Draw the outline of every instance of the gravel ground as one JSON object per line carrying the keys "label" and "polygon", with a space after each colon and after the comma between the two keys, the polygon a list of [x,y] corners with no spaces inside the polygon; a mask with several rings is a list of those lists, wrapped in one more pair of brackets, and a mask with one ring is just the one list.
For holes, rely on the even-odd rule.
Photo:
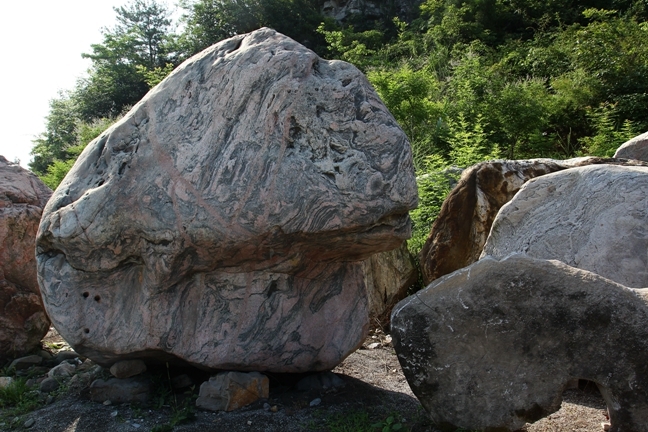
{"label": "gravel ground", "polygon": [[[195,420],[167,430],[191,432],[229,431],[297,432],[302,431],[346,431],[367,430],[366,425],[384,421],[392,415],[408,430],[415,432],[437,432],[426,416],[420,404],[409,388],[387,334],[377,332],[368,339],[360,350],[353,353],[333,370],[345,381],[345,386],[335,390],[302,392],[295,390],[293,385],[300,376],[271,376],[270,398],[234,412],[220,413],[197,411]],[[61,395],[52,403],[18,418],[6,418],[0,408],[0,430],[27,430],[24,425],[32,423],[28,430],[35,432],[119,432],[150,431],[157,426],[168,425],[178,412],[171,405],[182,406],[183,396],[179,395],[169,404],[156,409],[152,406],[121,405],[109,406],[89,401],[87,388],[78,392]],[[602,423],[606,422],[605,404],[597,390],[584,388],[565,391],[561,409],[550,416],[522,429],[527,432],[603,432]],[[63,343],[54,335],[47,335],[49,345]],[[354,428],[355,420],[366,428]],[[312,405],[318,398],[320,403]]]}

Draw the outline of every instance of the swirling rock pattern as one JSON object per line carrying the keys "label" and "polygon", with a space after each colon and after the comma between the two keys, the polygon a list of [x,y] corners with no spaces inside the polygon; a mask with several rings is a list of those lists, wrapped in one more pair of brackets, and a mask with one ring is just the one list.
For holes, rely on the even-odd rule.
{"label": "swirling rock pattern", "polygon": [[597,382],[608,407],[613,432],[645,432],[648,422],[648,331],[645,324],[648,319],[648,290],[628,288],[593,273],[568,266],[558,261],[547,261],[516,255],[500,261],[487,257],[465,268],[439,279],[423,290],[396,305],[392,317],[392,334],[395,350],[410,386],[435,423],[444,431],[466,430],[511,431],[549,415],[560,408],[562,393],[571,379],[580,378]]}
{"label": "swirling rock pattern", "polygon": [[50,323],[44,310],[36,275],[36,263],[34,252],[36,235],[42,211],[53,192],[35,176],[18,165],[9,162],[0,155],[0,259],[2,264],[0,270],[0,360],[19,357],[38,347],[41,339],[47,333]]}
{"label": "swirling rock pattern", "polygon": [[273,30],[263,29],[223,41],[186,61],[133,108],[129,114],[88,146],[45,208],[38,238],[39,277],[47,309],[61,335],[80,353],[104,365],[126,358],[180,359],[206,368],[290,372],[330,369],[361,344],[367,329],[367,300],[361,262],[376,253],[397,248],[410,234],[408,211],[418,203],[410,148],[406,137],[364,77],[354,66],[343,62],[322,60],[309,50]]}
{"label": "swirling rock pattern", "polygon": [[481,256],[490,255],[498,259],[514,253],[524,253],[537,258],[560,260],[568,265],[593,272],[629,287],[638,288],[648,287],[648,167],[599,165],[576,168],[544,176],[528,182],[508,204],[502,207],[495,220]]}

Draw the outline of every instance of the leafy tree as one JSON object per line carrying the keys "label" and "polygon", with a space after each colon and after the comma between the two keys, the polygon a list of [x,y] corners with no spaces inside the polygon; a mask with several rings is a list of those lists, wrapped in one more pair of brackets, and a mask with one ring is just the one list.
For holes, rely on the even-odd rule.
{"label": "leafy tree", "polygon": [[29,165],[30,169],[35,173],[41,175],[46,173],[48,167],[56,160],[64,160],[70,157],[68,149],[76,144],[77,140],[77,127],[79,120],[74,103],[69,94],[61,93],[59,97],[50,101],[50,111],[46,118],[46,131],[34,140],[34,146],[31,153],[34,156]]}
{"label": "leafy tree", "polygon": [[324,19],[319,10],[319,1],[313,0],[182,0],[181,5],[187,12],[183,18],[186,26],[184,41],[189,50],[195,53],[221,40],[236,34],[248,33],[261,27],[270,27],[319,52],[323,52],[325,45],[323,38],[317,31],[318,26]]}
{"label": "leafy tree", "polygon": [[81,56],[91,59],[93,63],[89,76],[79,81],[73,95],[77,102],[77,109],[81,118],[89,121],[96,118],[117,116],[126,108],[138,102],[150,89],[149,83],[160,80],[156,79],[151,80],[151,74],[158,76],[163,72],[168,72],[184,58],[185,54],[180,50],[177,38],[171,31],[171,23],[167,9],[153,0],[135,0],[126,6],[115,8],[117,23],[112,29],[103,29],[103,43],[91,45],[92,51]]}

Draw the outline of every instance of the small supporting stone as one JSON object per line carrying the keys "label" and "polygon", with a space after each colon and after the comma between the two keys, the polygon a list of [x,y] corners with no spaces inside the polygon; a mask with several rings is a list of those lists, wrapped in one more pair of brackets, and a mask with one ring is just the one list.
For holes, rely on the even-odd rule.
{"label": "small supporting stone", "polygon": [[250,404],[262,398],[267,398],[269,395],[269,379],[265,376],[257,372],[248,373],[234,372],[224,372],[212,377],[201,385],[198,399],[196,401],[197,407],[212,411],[232,411]]}

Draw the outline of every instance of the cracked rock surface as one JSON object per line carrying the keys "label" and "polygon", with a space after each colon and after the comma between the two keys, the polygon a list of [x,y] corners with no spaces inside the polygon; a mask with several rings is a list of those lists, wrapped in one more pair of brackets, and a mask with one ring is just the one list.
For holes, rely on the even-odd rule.
{"label": "cracked rock surface", "polygon": [[60,334],[80,353],[105,366],[126,358],[184,361],[204,368],[293,372],[331,369],[362,343],[367,332],[368,316],[362,261],[374,254],[396,248],[411,234],[408,210],[416,206],[417,196],[409,142],[365,78],[355,67],[343,62],[322,60],[309,50],[273,30],[263,29],[226,40],[187,60],[137,104],[128,115],[89,145],[46,206],[38,235],[37,252],[39,278],[47,311]]}
{"label": "cracked rock surface", "polygon": [[424,289],[397,304],[391,317],[393,343],[405,375],[413,391],[438,427],[445,431],[466,430],[513,431],[547,416],[560,408],[562,395],[570,380],[578,378],[597,382],[608,408],[613,432],[642,432],[648,423],[648,338],[645,324],[648,319],[648,289],[632,289],[590,272],[572,267],[558,261],[541,260],[521,255],[515,255],[501,261],[486,257],[467,267],[437,280]]}
{"label": "cracked rock surface", "polygon": [[0,361],[22,356],[39,346],[41,338],[47,333],[50,324],[44,309],[36,276],[36,261],[34,255],[34,248],[37,231],[43,208],[53,192],[33,174],[0,156],[0,321]]}

